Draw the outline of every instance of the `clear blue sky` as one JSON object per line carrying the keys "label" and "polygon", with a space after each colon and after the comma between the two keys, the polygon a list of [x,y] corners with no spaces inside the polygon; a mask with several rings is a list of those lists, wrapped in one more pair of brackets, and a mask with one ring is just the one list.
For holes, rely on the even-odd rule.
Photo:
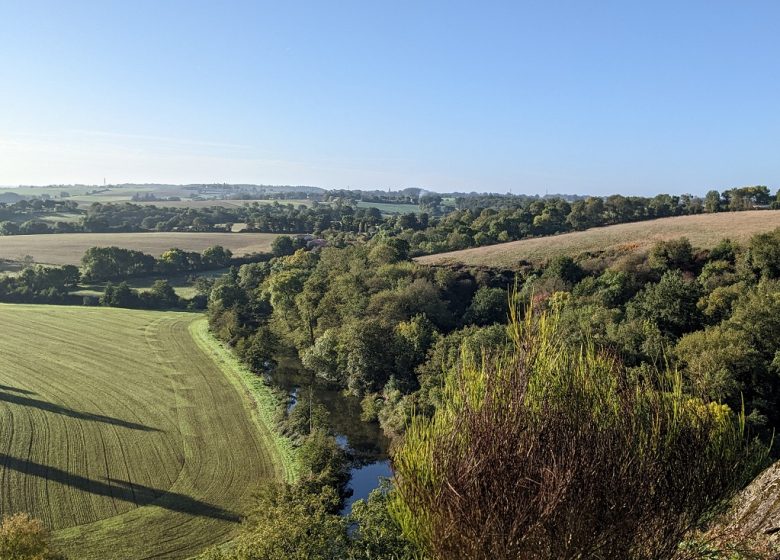
{"label": "clear blue sky", "polygon": [[641,194],[694,192],[750,184],[780,185],[780,40],[780,2],[632,2],[528,2],[322,1],[318,2],[152,1],[0,1],[0,184],[135,182],[243,182],[361,188],[419,186],[440,190]]}

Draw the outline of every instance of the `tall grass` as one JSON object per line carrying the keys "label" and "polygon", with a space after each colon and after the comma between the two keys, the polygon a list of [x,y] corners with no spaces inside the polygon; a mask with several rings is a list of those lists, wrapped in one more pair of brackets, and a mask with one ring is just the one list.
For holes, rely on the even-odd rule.
{"label": "tall grass", "polygon": [[445,559],[461,558],[564,559],[599,558],[653,559],[669,557],[686,534],[754,475],[766,459],[766,451],[748,440],[741,414],[684,393],[678,375],[666,371],[649,378],[630,377],[616,359],[589,346],[571,349],[560,339],[555,315],[527,313],[521,320],[513,309],[510,326],[514,347],[506,353],[464,357],[463,366],[446,379],[444,404],[431,419],[414,417],[394,458],[397,488],[391,510],[407,537],[416,542],[425,557]]}

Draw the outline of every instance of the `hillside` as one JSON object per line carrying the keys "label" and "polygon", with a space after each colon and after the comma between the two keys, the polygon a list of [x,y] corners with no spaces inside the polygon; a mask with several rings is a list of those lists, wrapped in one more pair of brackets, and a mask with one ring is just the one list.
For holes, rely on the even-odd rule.
{"label": "hillside", "polygon": [[203,332],[204,319],[193,314],[51,306],[0,305],[3,334],[0,343],[0,515],[23,511],[40,518],[53,531],[55,542],[73,559],[186,558],[230,536],[250,495],[265,481],[286,479],[288,466],[277,440],[262,422],[253,422],[257,415],[234,374],[227,371],[221,351]]}
{"label": "hillside", "polygon": [[220,245],[231,250],[237,256],[258,252],[268,252],[276,234],[260,233],[199,233],[153,232],[147,233],[78,233],[0,236],[0,259],[20,260],[26,255],[32,256],[35,262],[40,263],[60,265],[71,264],[77,265],[87,249],[94,246],[114,246],[141,251],[157,256],[171,248],[200,252],[211,246]]}
{"label": "hillside", "polygon": [[523,240],[420,257],[415,260],[421,264],[440,265],[456,264],[511,269],[525,262],[539,263],[560,255],[577,256],[584,253],[612,253],[617,255],[645,251],[658,241],[687,236],[694,247],[705,248],[711,247],[723,238],[744,242],[756,233],[767,231],[780,227],[780,211],[759,210],[729,213],[705,214],[675,217],[595,228],[579,232]]}

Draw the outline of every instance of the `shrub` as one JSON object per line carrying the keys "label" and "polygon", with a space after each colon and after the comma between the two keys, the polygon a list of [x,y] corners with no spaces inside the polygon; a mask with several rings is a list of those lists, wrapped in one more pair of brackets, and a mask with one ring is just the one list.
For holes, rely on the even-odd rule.
{"label": "shrub", "polygon": [[443,403],[431,419],[415,417],[394,457],[397,487],[391,510],[406,536],[433,558],[560,559],[595,558],[656,559],[671,556],[686,533],[753,475],[766,456],[766,450],[749,443],[744,432],[744,419],[723,406],[684,395],[677,375],[631,376],[616,360],[587,346],[577,352],[561,344],[555,317],[528,313],[523,323],[512,317],[514,349],[506,353],[468,359],[447,378]]}
{"label": "shrub", "polygon": [[689,240],[683,237],[682,238],[658,242],[651,250],[649,256],[649,262],[652,267],[661,271],[676,269],[688,270],[692,266],[694,258],[693,249]]}
{"label": "shrub", "polygon": [[330,512],[338,508],[339,497],[331,487],[325,487],[320,494],[310,493],[302,487],[268,484],[255,497],[255,506],[243,523],[241,533],[227,550],[213,549],[201,556],[201,560],[277,560],[281,559],[296,560],[307,560],[311,559],[336,560],[347,558],[349,543],[346,520]]}
{"label": "shrub", "polygon": [[41,522],[24,513],[3,517],[0,523],[0,557],[4,560],[64,560],[65,557],[53,551],[49,543],[49,534]]}

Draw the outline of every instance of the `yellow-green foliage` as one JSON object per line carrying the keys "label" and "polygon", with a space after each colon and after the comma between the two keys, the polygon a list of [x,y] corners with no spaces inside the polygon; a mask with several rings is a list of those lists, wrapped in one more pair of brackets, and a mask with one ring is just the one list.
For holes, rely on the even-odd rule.
{"label": "yellow-green foliage", "polygon": [[49,543],[49,534],[41,522],[24,513],[3,517],[0,521],[0,557],[4,560],[64,560],[64,557],[53,550]]}
{"label": "yellow-green foliage", "polygon": [[[394,458],[397,486],[390,509],[406,535],[431,557],[444,558],[454,553],[445,542],[463,540],[462,557],[543,558],[580,558],[608,550],[627,558],[656,558],[704,514],[737,489],[766,457],[765,449],[756,451],[746,441],[743,416],[718,403],[707,403],[682,391],[681,377],[671,371],[647,380],[629,376],[612,356],[596,351],[594,347],[568,348],[557,334],[556,315],[527,313],[522,320],[513,311],[510,326],[514,349],[499,355],[464,355],[461,368],[448,374],[441,405],[432,418],[414,417]],[[636,510],[635,504],[648,499],[643,493],[653,493],[661,502],[672,493],[674,505],[659,503],[657,512]],[[627,523],[617,532],[603,515],[625,510],[625,520],[618,515],[611,524]],[[583,505],[583,518],[590,527],[578,527],[577,504]],[[578,448],[572,438],[588,440],[593,448]],[[594,480],[579,468],[601,473],[602,479]],[[581,529],[587,533],[579,543],[575,534]],[[505,517],[518,515],[515,526]],[[473,542],[484,538],[484,549]],[[645,509],[655,507],[650,499]]]}
{"label": "yellow-green foliage", "polygon": [[236,539],[224,546],[211,549],[197,559],[204,560],[340,560],[349,558],[349,542],[345,519],[332,513],[339,503],[338,495],[332,487],[326,486],[318,493],[310,493],[303,486],[266,485],[255,495],[256,503],[242,525],[242,531]]}
{"label": "yellow-green foliage", "polygon": [[186,558],[232,536],[252,494],[265,481],[280,482],[293,476],[289,451],[268,424],[267,410],[275,406],[259,387],[247,390],[248,376],[205,331],[205,319],[196,314],[40,305],[0,305],[0,437],[4,445],[0,460],[0,515],[27,511],[51,529],[53,542],[71,558],[100,560],[157,557]]}

